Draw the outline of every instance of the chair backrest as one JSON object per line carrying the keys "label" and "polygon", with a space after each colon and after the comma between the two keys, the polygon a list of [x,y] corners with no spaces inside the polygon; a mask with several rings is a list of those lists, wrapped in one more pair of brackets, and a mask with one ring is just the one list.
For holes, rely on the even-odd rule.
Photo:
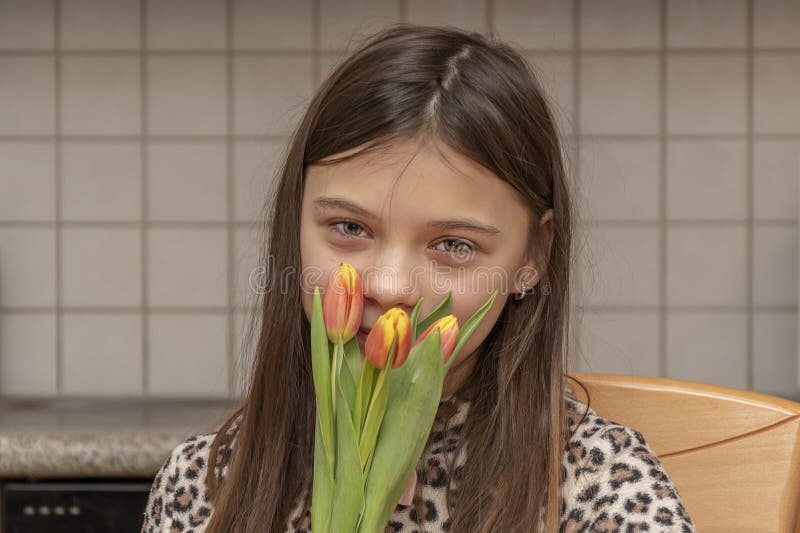
{"label": "chair backrest", "polygon": [[[665,466],[699,532],[760,532],[800,533],[800,403],[773,396],[731,388],[680,380],[629,375],[575,372],[570,374],[587,388],[590,395],[590,407],[601,416],[640,431]],[[586,402],[586,393],[570,379],[569,385],[581,401]]]}

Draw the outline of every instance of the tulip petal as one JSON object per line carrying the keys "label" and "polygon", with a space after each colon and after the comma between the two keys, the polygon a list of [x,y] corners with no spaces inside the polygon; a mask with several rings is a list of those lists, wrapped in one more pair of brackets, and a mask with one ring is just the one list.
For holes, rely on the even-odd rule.
{"label": "tulip petal", "polygon": [[413,344],[416,345],[425,340],[431,333],[435,329],[439,330],[442,347],[443,357],[445,364],[451,357],[458,333],[459,326],[457,318],[451,314],[439,319],[428,327],[417,339]]}
{"label": "tulip petal", "polygon": [[330,274],[328,282],[323,298],[323,311],[328,339],[335,343],[340,336],[347,342],[356,335],[361,322],[363,311],[363,296],[360,277],[358,272],[351,264],[341,262],[337,268]]}
{"label": "tulip petal", "polygon": [[375,368],[382,369],[386,367],[386,359],[395,334],[394,329],[387,315],[388,312],[381,315],[367,336],[365,343],[365,357]]}
{"label": "tulip petal", "polygon": [[395,359],[392,367],[396,368],[403,365],[407,359],[410,351],[411,343],[411,334],[410,321],[408,315],[402,310],[398,308],[398,312],[394,314],[393,318],[395,323],[395,328],[397,336],[397,345]]}
{"label": "tulip petal", "polygon": [[340,276],[337,270],[332,273],[323,295],[323,309],[327,335],[331,342],[336,342],[336,338],[343,333],[343,325],[346,318],[346,304],[345,293],[341,285]]}
{"label": "tulip petal", "polygon": [[350,265],[348,265],[347,314],[345,323],[343,336],[346,342],[354,337],[357,333],[361,325],[363,313],[363,295],[361,281],[358,272]]}

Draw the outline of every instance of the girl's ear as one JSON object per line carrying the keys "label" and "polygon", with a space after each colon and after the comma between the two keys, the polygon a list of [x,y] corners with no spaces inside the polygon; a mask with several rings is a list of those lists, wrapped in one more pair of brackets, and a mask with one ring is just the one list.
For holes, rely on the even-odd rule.
{"label": "girl's ear", "polygon": [[[540,228],[543,233],[542,238],[537,240],[546,245],[546,250],[535,250],[523,269],[534,274],[530,277],[524,277],[526,290],[538,284],[541,278],[541,273],[546,271],[551,252],[554,233],[553,212],[552,208],[546,211],[540,219]],[[517,287],[517,291],[521,291],[521,287]]]}

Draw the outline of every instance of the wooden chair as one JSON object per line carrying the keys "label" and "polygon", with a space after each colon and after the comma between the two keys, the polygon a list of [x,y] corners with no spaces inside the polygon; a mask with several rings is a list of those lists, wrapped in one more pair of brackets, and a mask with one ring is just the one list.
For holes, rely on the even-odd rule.
{"label": "wooden chair", "polygon": [[[601,416],[640,431],[661,461],[680,494],[688,513],[701,533],[725,532],[800,533],[800,403],[760,393],[688,381],[628,375],[577,372],[569,374],[589,389],[591,408]],[[568,385],[585,404],[587,395],[575,381],[567,380]]]}

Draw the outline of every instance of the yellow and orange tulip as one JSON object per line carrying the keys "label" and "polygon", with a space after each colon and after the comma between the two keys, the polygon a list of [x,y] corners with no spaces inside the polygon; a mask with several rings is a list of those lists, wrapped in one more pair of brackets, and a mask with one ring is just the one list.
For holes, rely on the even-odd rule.
{"label": "yellow and orange tulip", "polygon": [[386,367],[393,339],[397,335],[397,341],[392,368],[397,368],[405,362],[410,351],[411,337],[411,327],[409,315],[402,309],[396,307],[388,310],[380,317],[367,336],[364,349],[367,360],[376,368],[382,370]]}
{"label": "yellow and orange tulip", "polygon": [[351,264],[341,262],[337,268],[331,273],[322,301],[323,313],[327,336],[331,342],[337,343],[340,336],[345,344],[356,335],[360,327],[363,313],[363,295],[360,275]]}
{"label": "yellow and orange tulip", "polygon": [[440,340],[442,347],[445,363],[448,361],[453,352],[459,333],[459,327],[457,317],[451,314],[441,318],[429,326],[418,338],[414,343],[412,347],[423,341],[436,327],[440,327]]}

